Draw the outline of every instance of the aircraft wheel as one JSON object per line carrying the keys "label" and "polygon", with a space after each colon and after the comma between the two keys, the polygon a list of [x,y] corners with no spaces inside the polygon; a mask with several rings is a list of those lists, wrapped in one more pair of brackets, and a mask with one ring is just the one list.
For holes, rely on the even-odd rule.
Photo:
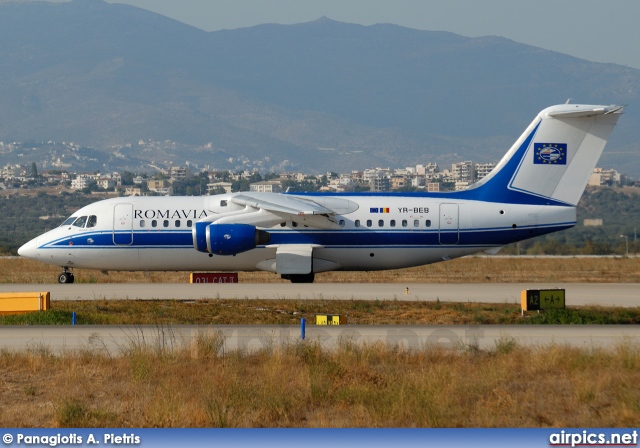
{"label": "aircraft wheel", "polygon": [[73,283],[74,281],[74,275],[68,272],[62,272],[58,277],[58,283],[63,284],[69,283]]}

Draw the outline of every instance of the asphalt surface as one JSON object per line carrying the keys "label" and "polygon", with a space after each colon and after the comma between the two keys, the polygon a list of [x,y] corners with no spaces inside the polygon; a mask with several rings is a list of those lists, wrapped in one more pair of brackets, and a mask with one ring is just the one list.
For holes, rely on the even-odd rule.
{"label": "asphalt surface", "polygon": [[0,292],[50,291],[52,301],[64,300],[187,300],[225,298],[249,299],[262,298],[266,299],[309,300],[323,299],[344,300],[391,300],[502,303],[520,303],[521,292],[526,289],[547,289],[560,288],[566,290],[566,303],[570,306],[596,305],[624,307],[640,307],[640,285],[633,283],[559,283],[555,284],[539,283],[418,284],[340,283],[290,284],[286,283],[258,284],[240,283],[232,284],[142,283],[98,283],[92,284],[78,283],[74,284],[0,284]]}
{"label": "asphalt surface", "polygon": [[553,345],[610,349],[622,344],[633,344],[637,346],[640,341],[640,326],[622,325],[539,325],[420,325],[414,326],[358,325],[323,326],[307,325],[303,341],[301,326],[244,325],[100,326],[0,326],[0,348],[14,351],[31,350],[40,351],[44,349],[57,353],[82,350],[97,351],[115,355],[134,348],[149,348],[155,350],[188,349],[198,356],[198,338],[206,337],[212,347],[218,341],[220,354],[233,350],[252,351],[271,350],[288,345],[302,343],[320,343],[324,348],[331,349],[345,343],[383,343],[391,347],[408,350],[414,350],[437,346],[456,349],[475,348],[483,350],[494,350],[502,344],[547,347]]}

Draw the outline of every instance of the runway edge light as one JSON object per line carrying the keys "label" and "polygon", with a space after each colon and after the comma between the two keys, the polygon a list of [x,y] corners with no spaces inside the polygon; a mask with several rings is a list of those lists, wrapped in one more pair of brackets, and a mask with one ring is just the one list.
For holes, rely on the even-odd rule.
{"label": "runway edge light", "polygon": [[565,289],[528,289],[521,292],[521,306],[522,312],[527,311],[538,311],[548,309],[565,309],[566,305],[565,298]]}

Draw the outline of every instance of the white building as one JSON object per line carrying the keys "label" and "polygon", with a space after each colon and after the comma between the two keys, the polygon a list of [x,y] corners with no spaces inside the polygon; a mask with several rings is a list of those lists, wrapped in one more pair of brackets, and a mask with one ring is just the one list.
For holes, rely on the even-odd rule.
{"label": "white building", "polygon": [[280,181],[264,181],[262,182],[250,183],[250,192],[259,192],[278,193],[282,191],[282,185]]}
{"label": "white building", "polygon": [[89,187],[96,182],[93,175],[83,174],[78,174],[71,182],[71,189],[81,190]]}
{"label": "white building", "polygon": [[191,177],[191,169],[188,167],[171,167],[162,170],[162,173],[168,177],[172,181],[185,181]]}
{"label": "white building", "polygon": [[452,164],[452,175],[455,180],[458,181],[471,183],[475,181],[475,166],[474,162],[470,161],[461,162]]}
{"label": "white building", "polygon": [[115,180],[111,178],[99,178],[96,182],[98,187],[106,190],[107,189],[114,188],[116,184],[116,180]]}
{"label": "white building", "polygon": [[214,194],[213,192],[218,188],[222,188],[225,192],[226,194],[231,193],[232,187],[232,183],[230,182],[214,182],[216,183],[211,183],[207,184],[207,191],[209,195]]}
{"label": "white building", "polygon": [[480,163],[475,165],[476,175],[476,180],[480,180],[486,176],[495,168],[496,164],[497,163],[488,163],[480,164]]}
{"label": "white building", "polygon": [[616,185],[620,183],[621,179],[621,174],[614,169],[606,170],[602,168],[596,167],[591,175],[589,180],[588,185],[593,186],[600,186],[609,184]]}
{"label": "white building", "polygon": [[22,172],[22,168],[18,165],[13,165],[7,164],[2,169],[0,177],[7,179],[12,179],[20,176]]}

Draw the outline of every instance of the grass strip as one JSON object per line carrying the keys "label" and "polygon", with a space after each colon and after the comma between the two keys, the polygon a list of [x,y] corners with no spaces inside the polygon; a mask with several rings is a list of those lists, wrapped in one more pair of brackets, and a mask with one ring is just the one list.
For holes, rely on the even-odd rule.
{"label": "grass strip", "polygon": [[0,316],[0,325],[66,325],[71,323],[72,312],[76,312],[78,325],[131,325],[224,324],[297,325],[303,317],[310,324],[315,323],[315,314],[339,314],[347,316],[348,323],[365,325],[504,324],[640,324],[640,308],[623,308],[592,306],[580,307],[569,307],[563,310],[550,310],[521,314],[519,305],[513,304],[501,304],[393,301],[335,300],[314,300],[306,301],[251,299],[212,299],[194,301],[162,300],[140,301],[68,301],[54,302],[52,311]]}

